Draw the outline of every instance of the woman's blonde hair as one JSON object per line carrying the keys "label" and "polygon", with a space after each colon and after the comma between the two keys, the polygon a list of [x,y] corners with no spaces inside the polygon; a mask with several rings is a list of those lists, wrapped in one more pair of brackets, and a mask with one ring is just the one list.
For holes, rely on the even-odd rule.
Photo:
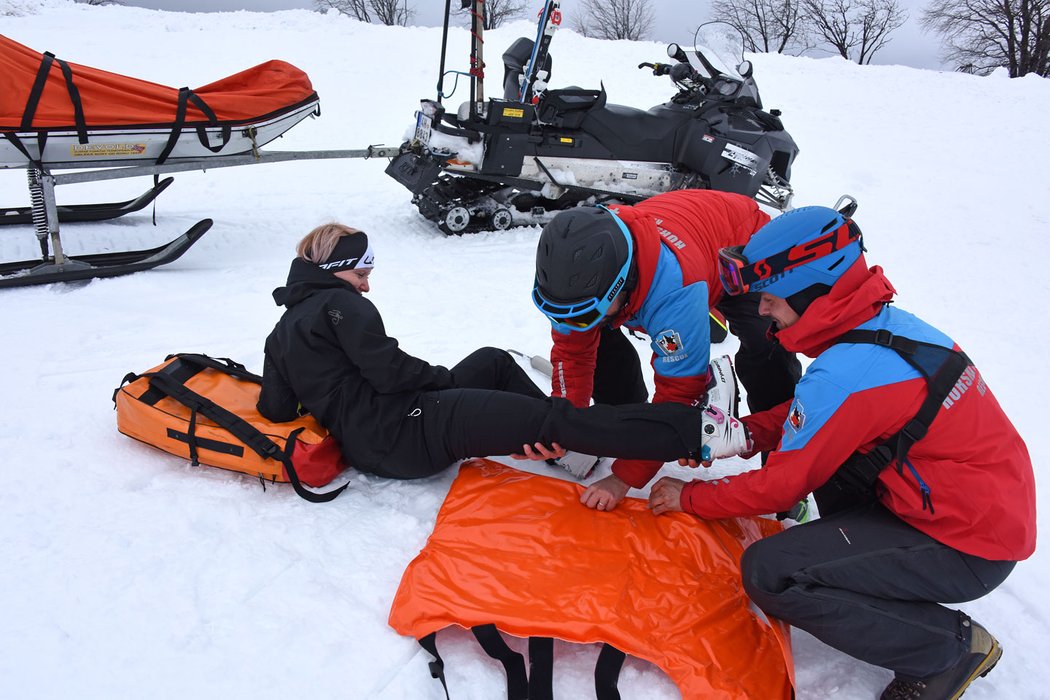
{"label": "woman's blonde hair", "polygon": [[328,223],[317,227],[307,234],[299,243],[296,249],[297,256],[314,264],[322,264],[328,260],[342,236],[360,233],[360,230],[338,223]]}

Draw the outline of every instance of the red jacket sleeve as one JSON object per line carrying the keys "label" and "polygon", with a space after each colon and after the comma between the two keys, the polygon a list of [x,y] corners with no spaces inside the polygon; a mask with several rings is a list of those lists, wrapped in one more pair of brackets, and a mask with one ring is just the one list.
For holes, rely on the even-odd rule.
{"label": "red jacket sleeve", "polygon": [[[727,478],[710,481],[697,480],[689,483],[683,489],[680,502],[685,511],[710,519],[768,514],[787,510],[827,481],[840,465],[858,449],[866,450],[896,430],[915,413],[923,384],[921,380],[912,380],[900,394],[901,384],[878,388],[852,394],[820,427],[818,431],[799,449],[779,450],[770,453],[766,466]],[[773,414],[782,409],[782,405],[756,415]]]}
{"label": "red jacket sleeve", "polygon": [[600,329],[596,328],[591,330],[564,334],[552,329],[553,346],[551,351],[552,377],[551,396],[568,399],[576,408],[588,407],[592,397],[598,344],[600,340]]}
{"label": "red jacket sleeve", "polygon": [[748,429],[754,448],[751,454],[759,452],[767,452],[776,449],[783,434],[783,428],[792,402],[790,398],[781,404],[757,413],[742,417],[741,420]]}

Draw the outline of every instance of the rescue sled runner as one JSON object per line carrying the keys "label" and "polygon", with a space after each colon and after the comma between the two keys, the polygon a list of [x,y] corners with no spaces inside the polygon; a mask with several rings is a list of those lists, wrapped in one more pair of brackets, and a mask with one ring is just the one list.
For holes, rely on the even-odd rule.
{"label": "rescue sled runner", "polygon": [[[55,185],[263,162],[261,148],[310,115],[319,115],[319,100],[306,73],[283,61],[272,60],[202,87],[177,89],[65,61],[48,52],[42,54],[0,35],[0,168],[26,168],[31,200],[30,207],[0,208],[0,224],[33,224],[41,246],[41,259],[0,264],[0,287],[118,275],[162,265],[179,257],[212,225],[207,218],[165,246],[154,249],[69,257],[62,252],[59,222],[106,220],[144,208],[171,183],[171,178],[156,181],[154,187],[133,201],[59,207],[55,195]],[[58,174],[54,171],[99,168],[90,172]],[[269,160],[311,157],[303,152]]]}

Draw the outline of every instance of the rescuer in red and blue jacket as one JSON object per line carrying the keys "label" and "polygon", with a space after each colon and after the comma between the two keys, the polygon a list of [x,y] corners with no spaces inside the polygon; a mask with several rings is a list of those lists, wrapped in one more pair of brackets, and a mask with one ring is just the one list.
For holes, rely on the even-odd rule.
{"label": "rescuer in red and blue jacket", "polygon": [[[758,294],[724,298],[718,276],[718,249],[743,244],[770,219],[753,200],[742,195],[706,190],[681,190],[655,196],[632,206],[580,207],[560,213],[545,227],[538,243],[534,303],[552,321],[552,396],[566,398],[579,408],[594,403],[623,404],[644,402],[648,394],[642,379],[638,353],[619,327],[649,335],[655,379],[654,403],[669,402],[692,404],[704,400],[709,382],[710,338],[709,310],[717,307],[728,319],[731,331],[741,340],[735,365],[752,411],[767,409],[788,399],[802,371],[797,359],[768,337],[769,321],[758,315]],[[590,507],[614,508],[632,487],[643,488],[662,466],[661,462],[620,459],[612,465],[613,474],[589,486],[581,500]]]}
{"label": "rescuer in red and blue jacket", "polygon": [[751,598],[763,611],[809,632],[834,648],[896,673],[882,698],[956,698],[974,679],[989,672],[1003,652],[994,637],[967,616],[942,604],[975,600],[1000,585],[1017,563],[1033,554],[1036,538],[1034,476],[1027,448],[975,366],[948,336],[906,311],[888,305],[896,292],[879,267],[867,268],[858,226],[850,219],[851,208],[806,207],[784,214],[762,228],[746,245],[723,249],[720,254],[723,283],[729,293],[761,292],[761,312],[775,321],[777,339],[785,348],[814,358],[788,403],[737,420],[709,411],[703,459],[772,450],[763,468],[718,480],[688,482],[665,477],[652,487],[649,506],[656,512],[683,510],[707,519],[754,515],[780,511],[813,491],[822,517],[753,544],[742,558],[742,580]]}

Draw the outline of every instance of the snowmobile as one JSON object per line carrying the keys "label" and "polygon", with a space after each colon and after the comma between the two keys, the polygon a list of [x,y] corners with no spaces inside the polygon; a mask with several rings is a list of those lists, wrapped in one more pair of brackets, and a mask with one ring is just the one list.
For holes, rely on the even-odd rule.
{"label": "snowmobile", "polygon": [[[536,40],[519,37],[503,55],[504,73],[501,97],[483,101],[482,70],[471,70],[471,99],[452,114],[442,104],[444,48],[437,100],[422,99],[414,133],[385,171],[408,188],[421,214],[449,235],[546,223],[556,212],[583,203],[616,201],[631,204],[658,193],[685,188],[707,188],[743,194],[778,210],[788,210],[793,193],[790,183],[791,166],[799,148],[784,128],[777,110],[764,111],[750,62],[743,60],[741,37],[725,23],[709,23],[698,28],[691,51],[673,43],[667,47],[669,62],[639,64],[657,76],[668,76],[678,91],[669,101],[646,110],[608,103],[605,89],[547,89],[551,62],[547,48],[558,2],[547,1]],[[472,56],[473,66],[483,66],[479,52]],[[479,29],[474,34],[477,53]]]}

